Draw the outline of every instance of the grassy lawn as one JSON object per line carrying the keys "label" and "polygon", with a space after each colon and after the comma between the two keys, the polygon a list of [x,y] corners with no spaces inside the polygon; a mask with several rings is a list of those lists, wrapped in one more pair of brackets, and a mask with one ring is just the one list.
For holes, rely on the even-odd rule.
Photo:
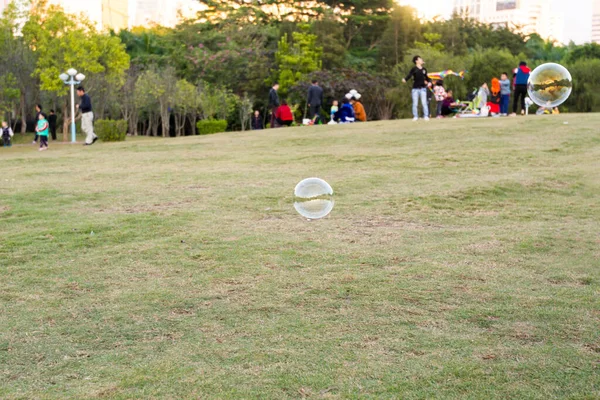
{"label": "grassy lawn", "polygon": [[[0,399],[118,398],[263,398],[542,399],[600,399],[600,204],[600,115],[564,115],[507,119],[378,122],[335,127],[308,127],[174,139],[136,140],[90,147],[50,144],[50,150],[42,154],[30,145],[0,151]],[[327,180],[335,190],[336,207],[328,218],[314,222],[301,218],[293,208],[293,188],[301,179],[313,176]]]}

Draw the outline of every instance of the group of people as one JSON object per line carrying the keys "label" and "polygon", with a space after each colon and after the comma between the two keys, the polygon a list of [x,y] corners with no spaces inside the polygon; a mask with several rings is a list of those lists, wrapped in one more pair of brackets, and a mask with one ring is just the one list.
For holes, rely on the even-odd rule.
{"label": "group of people", "polygon": [[[40,143],[39,151],[44,151],[48,149],[48,142],[50,136],[54,142],[57,140],[57,116],[54,110],[50,110],[49,115],[46,115],[41,104],[35,105],[36,114],[36,118],[35,136],[32,144]],[[88,146],[94,144],[98,138],[94,132],[93,121],[94,119],[91,99],[82,86],[77,88],[77,93],[81,103],[75,106],[81,113],[81,126],[83,131],[86,135],[86,140],[84,145]],[[2,121],[1,126],[1,136],[4,147],[11,147],[14,134],[12,130],[6,121]]]}
{"label": "group of people", "polygon": [[[499,79],[495,77],[491,80],[491,86],[484,82],[474,96],[474,108],[479,111],[481,115],[504,116],[516,116],[520,105],[520,114],[525,114],[526,107],[527,85],[531,71],[526,62],[522,61],[514,71],[512,82],[506,72],[502,73]],[[414,66],[403,80],[404,84],[412,78],[413,82],[412,95],[412,110],[414,122],[419,119],[418,105],[420,100],[423,111],[423,119],[427,121],[431,116],[431,111],[429,105],[432,98],[436,100],[436,117],[441,118],[454,114],[462,105],[454,99],[452,90],[446,90],[443,81],[432,82],[424,65],[424,60],[418,55],[413,58]],[[513,97],[513,104],[512,113],[509,114],[511,92]],[[559,110],[553,110],[554,114]]]}
{"label": "group of people", "polygon": [[[337,100],[333,101],[329,113],[330,117],[329,124],[340,123],[349,123],[367,120],[367,115],[364,107],[360,100],[362,96],[357,90],[352,90],[341,100],[341,105]],[[275,83],[270,90],[269,95],[268,107],[271,113],[270,124],[271,129],[284,126],[291,126],[295,121],[294,115],[289,105],[286,100],[280,100],[278,92],[279,88],[279,84]],[[307,113],[306,124],[311,125],[323,123],[322,114],[322,110],[324,102],[324,97],[323,90],[319,85],[318,80],[313,80],[307,94]],[[251,124],[253,130],[259,130],[264,128],[263,119],[259,111],[257,109],[252,117]]]}

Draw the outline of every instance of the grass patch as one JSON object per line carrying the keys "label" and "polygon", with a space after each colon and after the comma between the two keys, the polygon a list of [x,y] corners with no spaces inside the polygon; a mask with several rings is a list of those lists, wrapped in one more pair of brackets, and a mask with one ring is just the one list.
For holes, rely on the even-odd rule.
{"label": "grass patch", "polygon": [[[0,181],[0,389],[1,398],[462,398],[596,398],[600,396],[600,287],[598,211],[600,141],[595,138],[599,115],[563,115],[531,118],[432,121],[428,124],[394,121],[331,127],[319,126],[172,139],[136,139],[88,147],[51,144],[49,152],[38,153],[33,146],[17,146],[0,152],[4,175]],[[319,176],[334,186],[336,206],[329,218],[308,222],[293,211],[293,188],[301,178]]]}

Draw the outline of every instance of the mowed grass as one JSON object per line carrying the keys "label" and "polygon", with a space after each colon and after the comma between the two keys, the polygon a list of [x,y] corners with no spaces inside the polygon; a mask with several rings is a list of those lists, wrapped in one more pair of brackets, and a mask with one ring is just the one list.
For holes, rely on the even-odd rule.
{"label": "mowed grass", "polygon": [[[116,398],[244,398],[248,399],[351,398],[596,399],[600,397],[600,205],[600,115],[564,115],[507,119],[376,122],[344,126],[295,128],[175,139],[130,139],[125,143],[90,146],[50,145],[50,151],[39,154],[33,145],[0,149],[0,398]],[[293,209],[293,188],[301,179],[313,176],[327,180],[335,190],[336,207],[327,219],[308,222]]]}

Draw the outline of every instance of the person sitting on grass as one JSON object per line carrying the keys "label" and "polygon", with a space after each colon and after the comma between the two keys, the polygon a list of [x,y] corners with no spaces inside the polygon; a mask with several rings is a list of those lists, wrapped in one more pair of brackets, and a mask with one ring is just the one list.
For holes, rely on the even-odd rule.
{"label": "person sitting on grass", "polygon": [[48,144],[49,124],[44,113],[39,113],[39,118],[36,129],[36,132],[40,140],[40,146],[39,151],[44,151],[48,149]]}
{"label": "person sitting on grass", "polygon": [[364,107],[360,101],[361,95],[357,93],[350,99],[350,101],[352,106],[355,114],[355,117],[356,121],[366,122],[367,120],[367,116]]}
{"label": "person sitting on grass", "polygon": [[339,123],[351,123],[355,122],[355,115],[354,110],[348,98],[344,98],[342,105],[342,106],[338,112],[338,115]]}
{"label": "person sitting on grass", "polygon": [[294,121],[293,114],[287,102],[288,101],[283,100],[277,110],[275,115],[277,123],[282,126],[291,126]]}
{"label": "person sitting on grass", "polygon": [[12,130],[8,125],[6,121],[2,121],[1,135],[3,143],[3,147],[11,147],[12,145],[11,140],[13,136],[14,135]]}
{"label": "person sitting on grass", "polygon": [[447,116],[453,114],[453,112],[452,108],[457,106],[458,105],[455,101],[453,97],[453,92],[452,90],[448,90],[445,98],[442,103],[441,111],[441,115],[443,116]]}
{"label": "person sitting on grass", "polygon": [[256,110],[253,115],[252,117],[251,124],[252,130],[261,130],[265,127],[263,127],[263,122],[262,118],[260,114],[260,111]]}

